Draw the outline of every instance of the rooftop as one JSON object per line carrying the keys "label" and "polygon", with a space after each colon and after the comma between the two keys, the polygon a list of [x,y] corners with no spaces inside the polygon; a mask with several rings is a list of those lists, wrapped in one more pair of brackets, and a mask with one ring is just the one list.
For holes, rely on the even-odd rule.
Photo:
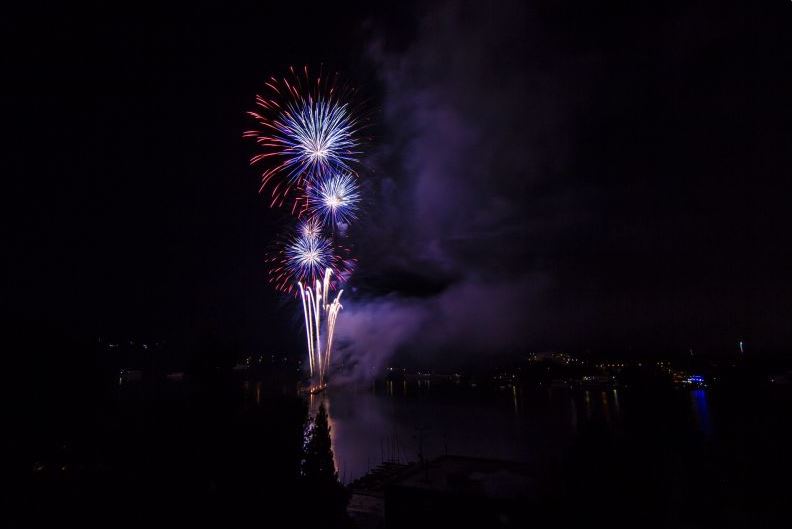
{"label": "rooftop", "polygon": [[483,497],[499,500],[509,500],[529,498],[533,493],[535,486],[535,480],[525,465],[513,462],[460,456],[443,456],[423,465],[417,464],[390,480],[391,486],[444,494]]}

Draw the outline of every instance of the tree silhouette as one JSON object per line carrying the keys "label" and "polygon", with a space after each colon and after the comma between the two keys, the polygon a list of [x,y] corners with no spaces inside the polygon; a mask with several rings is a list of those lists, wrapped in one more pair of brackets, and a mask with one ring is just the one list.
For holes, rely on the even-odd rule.
{"label": "tree silhouette", "polygon": [[303,476],[311,482],[324,484],[336,482],[338,477],[335,467],[331,443],[330,430],[327,413],[324,404],[320,404],[319,410],[310,427],[309,438],[306,444],[305,456],[303,468]]}
{"label": "tree silhouette", "polygon": [[306,445],[302,471],[304,483],[311,501],[312,509],[306,513],[311,523],[316,527],[345,527],[350,524],[346,514],[346,507],[349,499],[348,492],[338,480],[338,473],[335,467],[331,443],[330,430],[327,413],[324,405],[320,404],[316,417],[311,422]]}

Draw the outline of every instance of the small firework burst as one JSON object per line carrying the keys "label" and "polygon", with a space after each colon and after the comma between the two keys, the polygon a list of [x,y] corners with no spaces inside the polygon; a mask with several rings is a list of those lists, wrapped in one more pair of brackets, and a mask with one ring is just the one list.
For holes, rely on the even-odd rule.
{"label": "small firework burst", "polygon": [[349,277],[355,265],[355,260],[351,258],[349,248],[335,244],[332,239],[323,234],[319,222],[315,219],[307,219],[299,224],[296,231],[288,238],[279,243],[266,259],[269,280],[276,290],[291,295],[297,294],[297,284],[311,285],[324,274],[328,268],[332,271],[333,279],[330,283],[331,290],[337,290]]}
{"label": "small firework burst", "polygon": [[298,227],[298,231],[302,237],[317,237],[321,235],[322,231],[322,226],[320,222],[317,217],[312,216],[305,219],[300,222]]}
{"label": "small firework burst", "polygon": [[342,224],[346,225],[356,218],[356,214],[360,197],[357,180],[350,172],[332,175],[309,187],[307,192],[308,200],[308,209],[312,215],[320,219],[327,225],[333,227]]}

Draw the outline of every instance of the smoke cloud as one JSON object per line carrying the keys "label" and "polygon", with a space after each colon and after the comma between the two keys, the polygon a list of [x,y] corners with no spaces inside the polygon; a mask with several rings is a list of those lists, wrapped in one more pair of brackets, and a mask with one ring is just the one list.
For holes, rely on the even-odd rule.
{"label": "smoke cloud", "polygon": [[450,3],[437,6],[421,17],[414,40],[404,50],[390,50],[384,41],[375,41],[369,51],[384,84],[383,117],[385,134],[375,161],[380,167],[372,214],[368,217],[361,247],[361,273],[355,282],[378,284],[378,291],[348,297],[336,329],[340,355],[357,365],[356,376],[365,377],[378,373],[395,353],[409,351],[416,355],[434,355],[453,350],[455,354],[526,351],[526,343],[536,332],[541,318],[528,316],[551,281],[540,265],[542,254],[531,243],[541,244],[566,222],[556,211],[568,197],[544,190],[542,200],[531,200],[549,176],[559,172],[565,152],[565,114],[551,76],[534,67],[525,36],[530,31],[529,18],[519,3],[497,13],[483,6]]}

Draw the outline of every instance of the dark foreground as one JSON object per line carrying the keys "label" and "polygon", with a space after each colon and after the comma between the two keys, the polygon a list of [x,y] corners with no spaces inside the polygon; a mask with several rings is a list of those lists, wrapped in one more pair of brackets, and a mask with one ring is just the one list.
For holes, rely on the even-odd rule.
{"label": "dark foreground", "polygon": [[[339,502],[346,503],[346,496],[333,496],[301,476],[308,406],[289,380],[245,375],[228,370],[208,370],[193,376],[95,384],[66,376],[53,376],[38,384],[31,376],[28,391],[17,388],[20,401],[7,401],[2,466],[2,527],[239,527],[252,526],[295,527],[350,526],[351,520],[338,515]],[[518,507],[506,506],[510,516],[488,519],[496,527],[769,527],[786,525],[790,518],[790,386],[708,388],[711,405],[706,416],[679,411],[698,404],[689,393],[672,388],[639,386],[623,391],[618,416],[601,413],[597,405],[587,406],[584,393],[565,394],[564,401],[580,403],[570,435],[556,438],[551,413],[555,400],[534,399],[532,390],[520,389],[533,412],[523,417],[536,436],[547,430],[552,449],[531,447],[517,464],[530,478],[531,488]],[[424,408],[441,424],[449,420],[462,422],[447,435],[479,439],[477,447],[504,444],[477,402],[498,396],[454,390],[413,402],[405,417],[420,417]],[[448,503],[458,511],[436,519],[463,526],[475,520],[461,515],[478,502],[476,494],[464,503]],[[400,525],[420,527],[429,521],[419,504],[400,513]],[[416,461],[418,454],[405,447],[399,458]],[[446,449],[473,446],[445,438]],[[332,393],[329,398],[332,428],[334,408]],[[424,457],[435,458],[426,444]],[[350,427],[339,417],[339,429]],[[367,422],[371,429],[388,427]]]}

